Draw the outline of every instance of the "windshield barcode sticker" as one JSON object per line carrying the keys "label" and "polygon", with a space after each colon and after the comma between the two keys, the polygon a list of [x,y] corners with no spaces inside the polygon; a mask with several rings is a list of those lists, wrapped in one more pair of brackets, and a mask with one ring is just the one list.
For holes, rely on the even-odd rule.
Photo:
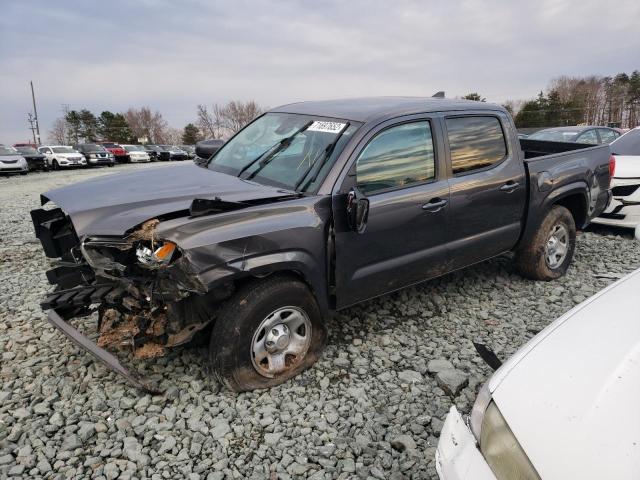
{"label": "windshield barcode sticker", "polygon": [[347,124],[343,123],[324,121],[314,121],[311,125],[307,130],[309,131],[313,131],[331,133],[339,133],[343,128]]}

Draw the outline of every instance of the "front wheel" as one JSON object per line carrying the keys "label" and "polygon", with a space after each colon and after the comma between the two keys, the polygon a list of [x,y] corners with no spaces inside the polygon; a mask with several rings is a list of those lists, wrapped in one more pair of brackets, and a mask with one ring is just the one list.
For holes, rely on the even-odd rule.
{"label": "front wheel", "polygon": [[544,219],[534,236],[527,242],[519,247],[516,253],[516,266],[522,276],[532,279],[548,281],[564,276],[571,262],[574,254],[576,241],[576,228],[574,220],[569,210],[564,207],[556,205],[550,211]]}
{"label": "front wheel", "polygon": [[316,300],[305,284],[291,277],[283,276],[274,276],[248,283],[225,302],[217,316],[212,330],[209,355],[213,372],[233,391],[245,391],[276,386],[295,376],[313,364],[318,359],[325,344],[327,335]]}
{"label": "front wheel", "polygon": [[56,171],[60,169],[60,167],[56,159],[54,159],[52,163],[52,167],[54,171]]}

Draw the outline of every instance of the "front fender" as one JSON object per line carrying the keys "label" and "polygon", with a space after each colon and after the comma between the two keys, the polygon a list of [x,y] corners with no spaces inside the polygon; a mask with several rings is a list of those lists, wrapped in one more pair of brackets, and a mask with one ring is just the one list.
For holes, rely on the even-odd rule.
{"label": "front fender", "polygon": [[328,311],[328,296],[323,265],[318,262],[312,255],[302,250],[289,250],[255,255],[248,255],[198,273],[200,281],[209,291],[220,285],[248,277],[263,277],[271,274],[283,272],[292,272],[300,276],[311,289],[318,302],[319,306],[324,316]]}

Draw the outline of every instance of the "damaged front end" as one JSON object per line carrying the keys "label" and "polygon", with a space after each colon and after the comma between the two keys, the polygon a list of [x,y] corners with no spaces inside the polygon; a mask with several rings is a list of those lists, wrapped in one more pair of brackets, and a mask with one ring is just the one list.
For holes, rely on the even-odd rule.
{"label": "damaged front end", "polygon": [[[98,343],[89,349],[85,343],[81,345],[102,360],[106,359],[104,349],[131,352],[135,358],[145,359],[164,355],[168,349],[189,342],[197,332],[208,326],[213,320],[212,313],[217,303],[231,294],[232,286],[209,293],[190,270],[190,262],[175,243],[157,238],[156,229],[161,220],[152,218],[121,237],[90,237],[78,238],[70,218],[59,208],[49,210],[39,209],[31,212],[37,238],[41,241],[46,255],[53,260],[53,268],[47,272],[47,278],[56,288],[42,302],[42,308],[56,314],[49,316],[49,321],[80,345],[75,336],[82,335],[67,324],[75,334],[61,328],[60,322],[98,312]],[[113,369],[122,373],[112,362],[104,362]]]}

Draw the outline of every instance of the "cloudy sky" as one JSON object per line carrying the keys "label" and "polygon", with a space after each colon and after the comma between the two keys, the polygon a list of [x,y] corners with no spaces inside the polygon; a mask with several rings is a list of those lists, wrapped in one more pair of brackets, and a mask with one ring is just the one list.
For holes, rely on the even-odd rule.
{"label": "cloudy sky", "polygon": [[43,138],[65,103],[72,109],[88,108],[98,114],[104,110],[120,111],[146,105],[161,112],[172,126],[180,128],[195,118],[196,104],[254,99],[267,107],[301,100],[378,95],[430,95],[442,89],[451,97],[477,90],[490,101],[530,98],[547,85],[549,79],[559,75],[608,75],[640,68],[640,0],[519,1],[317,0],[226,1],[120,0],[91,1],[75,0],[3,0],[0,4],[0,143],[24,141],[30,137],[26,117],[31,108],[29,80],[34,81]]}

